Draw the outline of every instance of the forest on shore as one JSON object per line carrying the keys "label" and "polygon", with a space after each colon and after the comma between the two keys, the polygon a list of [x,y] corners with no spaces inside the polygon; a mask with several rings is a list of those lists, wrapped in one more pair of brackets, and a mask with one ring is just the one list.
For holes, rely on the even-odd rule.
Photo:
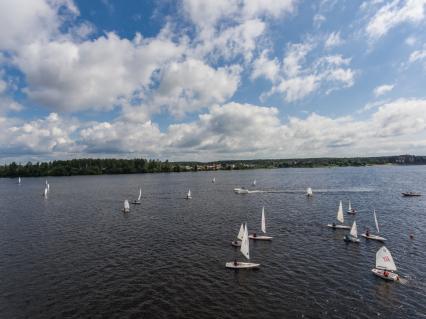
{"label": "forest on shore", "polygon": [[0,166],[0,177],[15,177],[60,176],[85,175],[120,174],[127,174],[148,173],[217,170],[233,170],[267,168],[281,168],[332,167],[382,165],[422,165],[426,164],[426,156],[404,155],[397,156],[371,157],[339,158],[313,158],[291,159],[270,159],[218,161],[205,163],[201,162],[173,162],[148,159],[94,159],[88,158],[84,159],[60,160],[33,163],[29,162],[24,164],[14,162]]}

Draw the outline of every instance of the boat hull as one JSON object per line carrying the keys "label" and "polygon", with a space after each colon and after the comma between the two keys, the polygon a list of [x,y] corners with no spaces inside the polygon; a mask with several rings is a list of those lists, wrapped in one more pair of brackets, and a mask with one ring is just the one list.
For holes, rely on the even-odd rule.
{"label": "boat hull", "polygon": [[327,227],[329,227],[333,229],[349,229],[352,227],[345,225],[336,225],[328,224]]}
{"label": "boat hull", "polygon": [[235,241],[231,242],[231,245],[235,247],[241,247],[241,244],[242,242],[238,240],[239,241]]}
{"label": "boat hull", "polygon": [[365,233],[361,235],[363,237],[367,239],[375,240],[378,241],[382,242],[386,241],[386,239],[380,236],[376,235],[371,235],[367,236]]}
{"label": "boat hull", "polygon": [[248,239],[256,240],[260,240],[269,241],[273,239],[273,237],[267,236],[261,236],[257,235],[255,236],[251,234],[252,235],[247,236],[250,238]]}
{"label": "boat hull", "polygon": [[261,265],[256,263],[242,262],[237,262],[236,264],[233,262],[228,262],[225,264],[226,268],[235,269],[250,269],[259,268],[260,266]]}
{"label": "boat hull", "polygon": [[247,194],[250,192],[246,189],[236,188],[234,190],[235,193],[240,194]]}
{"label": "boat hull", "polygon": [[372,271],[375,275],[385,280],[390,281],[399,281],[400,279],[399,275],[398,275],[395,273],[387,271],[387,275],[385,275],[385,271],[381,269],[373,268]]}
{"label": "boat hull", "polygon": [[352,237],[351,236],[347,237],[346,236],[344,237],[343,238],[344,241],[350,243],[348,242],[359,243],[360,241],[360,239]]}
{"label": "boat hull", "polygon": [[355,215],[356,213],[356,211],[350,210],[349,211],[348,209],[347,214],[350,214]]}
{"label": "boat hull", "polygon": [[141,202],[136,200],[136,201],[131,202],[131,204],[136,205],[140,205],[141,203]]}
{"label": "boat hull", "polygon": [[417,197],[422,195],[418,193],[417,193],[401,193],[403,196],[408,197]]}

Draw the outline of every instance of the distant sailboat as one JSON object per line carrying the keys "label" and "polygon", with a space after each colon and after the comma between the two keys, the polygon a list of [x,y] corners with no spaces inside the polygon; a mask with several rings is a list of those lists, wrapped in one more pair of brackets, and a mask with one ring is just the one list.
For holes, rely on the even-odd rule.
{"label": "distant sailboat", "polygon": [[45,187],[43,196],[44,196],[45,199],[47,199],[48,195],[48,191],[47,187]]}
{"label": "distant sailboat", "polygon": [[397,269],[392,256],[389,250],[383,245],[376,253],[376,266],[371,270],[374,274],[386,280],[393,281],[399,281],[400,279],[399,275],[395,273]]}
{"label": "distant sailboat", "polygon": [[124,201],[124,205],[123,212],[126,213],[130,212],[130,208],[129,201],[127,199]]}
{"label": "distant sailboat", "polygon": [[234,188],[234,192],[237,194],[248,194],[249,192],[249,190],[243,187],[239,188]]}
{"label": "distant sailboat", "polygon": [[231,244],[236,247],[240,247],[241,246],[241,242],[243,238],[244,234],[245,228],[244,224],[241,224],[239,232],[237,236],[237,238],[238,240],[233,241]]}
{"label": "distant sailboat", "polygon": [[139,194],[138,199],[133,201],[132,204],[139,205],[137,204],[141,204],[141,200],[142,192],[141,188],[139,188]]}
{"label": "distant sailboat", "polygon": [[[246,269],[257,268],[261,265],[260,264],[248,262],[242,262],[235,260],[232,262],[228,262],[224,265],[228,268],[237,269]],[[249,242],[247,226],[246,224],[244,228],[244,233],[242,239],[240,251],[247,260],[250,260],[249,251]]]}
{"label": "distant sailboat", "polygon": [[22,178],[18,177],[18,184],[21,184],[21,179]]}
{"label": "distant sailboat", "polygon": [[350,214],[355,214],[356,212],[356,211],[353,207],[352,209],[351,202],[352,201],[349,201],[347,213]]}
{"label": "distant sailboat", "polygon": [[215,181],[215,176],[212,180],[212,183],[215,183],[216,179]]}
{"label": "distant sailboat", "polygon": [[257,183],[256,178],[252,183],[253,186],[256,186]]}
{"label": "distant sailboat", "polygon": [[359,243],[360,241],[358,237],[356,221],[354,221],[349,235],[345,235],[343,239],[347,242],[352,242]]}
{"label": "distant sailboat", "polygon": [[[367,228],[367,231],[363,234],[361,235],[367,239],[377,240],[382,242],[387,240],[385,238],[378,235],[371,234],[369,230]],[[376,229],[378,234],[380,233],[379,226],[377,218],[375,209],[374,208],[373,213]]]}
{"label": "distant sailboat", "polygon": [[[272,240],[273,237],[262,235],[260,236],[255,233],[249,235],[249,238],[255,240]],[[261,224],[261,229],[264,234],[266,234],[266,227],[265,212],[264,207],[262,207]]]}
{"label": "distant sailboat", "polygon": [[339,208],[337,214],[337,220],[342,224],[337,224],[335,223],[326,225],[334,229],[349,229],[352,227],[345,225],[344,224],[344,219],[343,210],[342,201],[340,201],[339,206]]}
{"label": "distant sailboat", "polygon": [[306,192],[306,196],[311,197],[313,196],[313,192],[311,187],[308,187]]}
{"label": "distant sailboat", "polygon": [[46,178],[45,182],[46,188],[49,193],[50,191],[50,186]]}
{"label": "distant sailboat", "polygon": [[186,199],[192,199],[192,197],[190,189],[189,188],[187,195],[186,194]]}

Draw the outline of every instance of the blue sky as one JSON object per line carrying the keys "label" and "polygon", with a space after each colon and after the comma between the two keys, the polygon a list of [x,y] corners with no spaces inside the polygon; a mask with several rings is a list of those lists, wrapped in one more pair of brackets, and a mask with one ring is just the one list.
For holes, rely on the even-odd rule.
{"label": "blue sky", "polygon": [[339,156],[370,156],[408,153],[426,154],[426,99],[425,95],[426,65],[426,0],[361,1],[243,0],[226,1],[172,0],[157,1],[69,0],[2,0],[0,5],[0,156],[5,161],[30,161],[91,157],[144,157],[174,160],[202,160]]}

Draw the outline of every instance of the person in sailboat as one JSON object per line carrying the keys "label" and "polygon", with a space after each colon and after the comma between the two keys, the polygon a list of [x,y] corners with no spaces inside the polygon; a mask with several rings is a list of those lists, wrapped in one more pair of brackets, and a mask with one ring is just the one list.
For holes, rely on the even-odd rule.
{"label": "person in sailboat", "polygon": [[238,263],[236,259],[234,259],[234,266],[238,266]]}
{"label": "person in sailboat", "polygon": [[257,237],[257,234],[255,233],[253,233],[253,237]]}
{"label": "person in sailboat", "polygon": [[332,224],[333,229],[334,228],[336,227],[336,223],[334,221]]}
{"label": "person in sailboat", "polygon": [[369,237],[370,236],[370,232],[368,227],[366,231],[366,236]]}

